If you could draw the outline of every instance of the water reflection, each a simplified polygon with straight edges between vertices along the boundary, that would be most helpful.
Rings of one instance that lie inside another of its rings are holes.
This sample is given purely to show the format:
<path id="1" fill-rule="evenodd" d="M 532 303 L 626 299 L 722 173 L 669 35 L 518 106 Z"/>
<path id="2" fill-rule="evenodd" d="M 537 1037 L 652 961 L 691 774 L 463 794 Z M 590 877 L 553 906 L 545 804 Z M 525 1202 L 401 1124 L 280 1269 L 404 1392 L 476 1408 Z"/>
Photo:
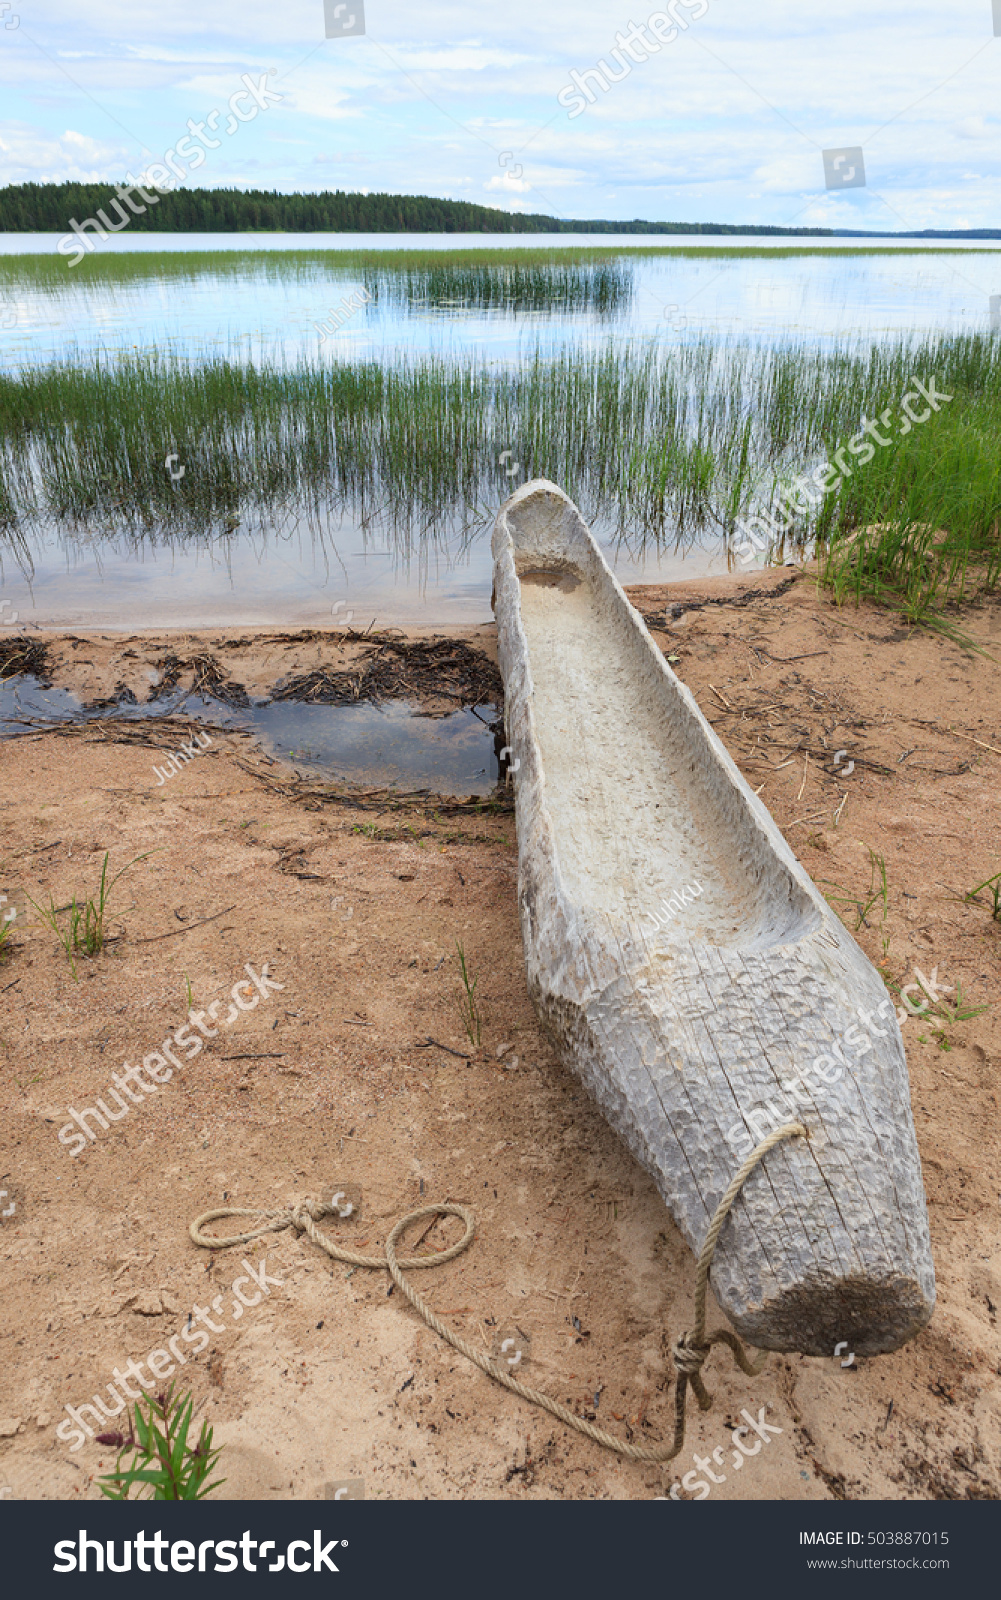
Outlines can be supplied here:
<path id="1" fill-rule="evenodd" d="M 740 514 L 784 472 L 803 472 L 857 425 L 857 414 L 897 398 L 911 369 L 899 338 L 989 332 L 996 249 L 909 246 L 645 244 L 481 241 L 339 241 L 336 249 L 296 237 L 235 244 L 232 237 L 136 236 L 131 249 L 104 249 L 72 272 L 52 253 L 22 254 L 0 238 L 0 360 L 7 372 L 0 464 L 0 602 L 30 623 L 117 627 L 328 622 L 337 603 L 363 621 L 435 624 L 487 620 L 490 586 L 489 526 L 501 500 L 528 476 L 554 477 L 582 506 L 623 582 L 672 580 L 728 570 L 724 544 Z M 321 340 L 319 321 L 355 294 L 356 310 Z M 921 370 L 939 370 L 932 338 Z"/>
<path id="2" fill-rule="evenodd" d="M 248 247 L 223 236 L 209 249 L 203 236 L 165 236 L 159 248 L 105 250 L 71 272 L 58 256 L 5 253 L 0 238 L 0 362 L 6 366 L 104 350 L 172 350 L 190 360 L 221 353 L 237 360 L 372 355 L 479 349 L 497 359 L 518 360 L 528 338 L 549 350 L 606 338 L 611 325 L 619 338 L 683 341 L 700 333 L 776 340 L 798 335 L 822 343 L 856 334 L 877 338 L 900 332 L 986 329 L 990 324 L 990 297 L 998 290 L 992 247 L 932 250 L 915 245 L 865 248 L 829 242 L 823 249 L 692 245 L 552 247 L 472 250 L 459 239 L 447 265 L 436 250 L 411 244 L 410 251 L 307 249 L 295 238 Z M 314 327 L 337 301 L 363 289 L 373 296 L 370 304 L 322 347 Z"/>
<path id="3" fill-rule="evenodd" d="M 18 554 L 0 541 L 0 625 L 16 611 L 22 626 L 94 628 L 205 628 L 227 626 L 349 627 L 361 633 L 371 626 L 455 626 L 491 622 L 492 560 L 488 525 L 469 535 L 427 540 L 408 551 L 398 538 L 378 537 L 346 517 L 317 528 L 304 519 L 278 529 L 271 525 L 241 528 L 226 536 L 183 537 L 160 531 L 141 537 L 82 529 L 73 532 L 49 527 L 22 537 Z M 623 584 L 675 581 L 727 572 L 727 557 L 717 540 L 708 549 L 662 549 L 605 533 L 604 555 Z"/>
<path id="4" fill-rule="evenodd" d="M 169 697 L 150 705 L 123 704 L 99 711 L 85 711 L 76 696 L 58 687 L 44 688 L 35 677 L 28 675 L 0 682 L 0 740 L 22 734 L 31 723 L 100 720 L 112 715 L 129 719 L 182 715 L 205 727 L 250 729 L 266 751 L 292 765 L 302 776 L 403 790 L 426 789 L 434 793 L 486 796 L 498 782 L 498 732 L 494 728 L 495 708 L 464 709 L 439 717 L 420 716 L 405 704 L 333 706 L 287 702 L 258 704 L 235 711 L 211 697 L 188 695 Z M 150 787 L 164 786 L 157 774 L 158 751 L 151 751 Z"/>

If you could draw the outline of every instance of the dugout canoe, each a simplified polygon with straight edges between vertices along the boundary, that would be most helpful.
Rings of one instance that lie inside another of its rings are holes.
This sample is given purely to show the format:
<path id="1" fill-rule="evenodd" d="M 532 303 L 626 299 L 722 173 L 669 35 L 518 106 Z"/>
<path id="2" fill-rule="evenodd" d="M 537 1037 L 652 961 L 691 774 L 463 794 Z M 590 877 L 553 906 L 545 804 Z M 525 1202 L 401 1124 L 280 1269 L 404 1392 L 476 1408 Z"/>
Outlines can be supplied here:
<path id="1" fill-rule="evenodd" d="M 807 875 L 627 599 L 574 504 L 555 484 L 538 479 L 521 487 L 499 510 L 493 535 L 494 605 L 516 805 L 520 910 L 528 984 L 538 1015 L 566 1064 L 578 1074 L 611 1125 L 653 1179 L 687 1242 L 697 1254 L 725 1188 L 745 1156 L 775 1125 L 800 1120 L 810 1134 L 774 1147 L 748 1179 L 720 1235 L 710 1275 L 715 1298 L 738 1332 L 760 1348 L 830 1357 L 841 1343 L 862 1356 L 896 1349 L 930 1320 L 936 1294 L 925 1199 L 901 1032 L 882 980 Z"/>

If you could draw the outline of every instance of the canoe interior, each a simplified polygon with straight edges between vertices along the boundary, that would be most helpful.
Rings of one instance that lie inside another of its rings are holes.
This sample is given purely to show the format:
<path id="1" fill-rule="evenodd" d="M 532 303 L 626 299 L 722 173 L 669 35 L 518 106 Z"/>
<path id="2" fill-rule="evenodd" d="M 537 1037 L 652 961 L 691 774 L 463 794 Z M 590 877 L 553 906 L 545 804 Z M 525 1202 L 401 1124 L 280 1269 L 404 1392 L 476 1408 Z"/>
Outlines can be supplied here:
<path id="1" fill-rule="evenodd" d="M 742 794 L 720 781 L 719 758 L 672 679 L 652 661 L 627 600 L 594 568 L 594 554 L 575 509 L 540 495 L 509 509 L 508 524 L 514 539 L 522 621 L 532 665 L 535 724 L 560 870 L 569 897 L 599 914 L 650 931 L 658 908 L 689 887 L 683 910 L 664 918 L 660 947 L 675 940 L 758 951 L 798 940 L 819 926 L 819 911 L 776 856 L 762 853 L 760 835 Z"/>

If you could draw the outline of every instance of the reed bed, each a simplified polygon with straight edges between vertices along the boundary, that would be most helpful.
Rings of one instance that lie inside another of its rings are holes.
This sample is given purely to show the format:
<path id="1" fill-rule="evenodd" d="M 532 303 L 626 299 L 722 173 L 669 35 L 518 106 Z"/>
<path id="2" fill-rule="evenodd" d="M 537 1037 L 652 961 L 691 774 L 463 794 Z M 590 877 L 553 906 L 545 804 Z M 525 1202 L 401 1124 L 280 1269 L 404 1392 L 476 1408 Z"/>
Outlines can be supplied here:
<path id="1" fill-rule="evenodd" d="M 633 265 L 612 252 L 575 250 L 438 252 L 423 250 L 389 252 L 321 250 L 264 251 L 243 248 L 226 251 L 144 252 L 87 256 L 71 271 L 63 258 L 50 255 L 0 256 L 0 297 L 29 293 L 55 298 L 113 290 L 123 296 L 152 284 L 188 288 L 200 279 L 252 292 L 255 284 L 316 285 L 364 282 L 375 305 L 381 302 L 394 308 L 530 313 L 607 315 L 627 310 L 633 295 Z"/>
<path id="2" fill-rule="evenodd" d="M 521 316 L 535 314 L 614 316 L 627 311 L 632 301 L 634 284 L 631 266 L 620 261 L 582 263 L 557 259 L 546 265 L 519 262 L 459 264 L 452 260 L 390 268 L 364 267 L 362 276 L 376 306 L 409 311 L 490 312 Z"/>
<path id="3" fill-rule="evenodd" d="M 153 537 L 230 532 L 243 520 L 350 512 L 416 540 L 481 527 L 512 486 L 500 455 L 512 450 L 519 477 L 544 476 L 560 483 L 593 521 L 633 542 L 673 543 L 714 533 L 731 540 L 743 516 L 769 504 L 781 486 L 825 460 L 888 407 L 896 413 L 916 377 L 953 397 L 941 410 L 884 449 L 818 504 L 804 507 L 776 553 L 817 549 L 824 579 L 839 597 L 871 595 L 900 607 L 915 621 L 928 620 L 947 602 L 996 585 L 1001 564 L 998 443 L 1001 426 L 1001 339 L 973 333 L 822 349 L 803 343 L 777 348 L 699 338 L 666 351 L 658 345 L 618 345 L 534 355 L 518 364 L 492 363 L 479 356 L 285 365 L 135 355 L 51 365 L 0 378 L 0 526 L 11 540 L 37 518 Z M 172 452 L 186 465 L 183 480 L 172 482 L 163 463 Z"/>
<path id="4" fill-rule="evenodd" d="M 243 285 L 250 274 L 272 282 L 417 273 L 436 273 L 451 267 L 460 272 L 509 268 L 546 274 L 556 269 L 620 266 L 650 259 L 715 260 L 780 260 L 807 257 L 851 257 L 928 255 L 920 245 L 854 245 L 822 246 L 806 243 L 771 247 L 726 240 L 716 245 L 643 243 L 634 245 L 469 247 L 444 250 L 420 246 L 396 250 L 310 247 L 275 250 L 235 243 L 232 248 L 105 251 L 97 240 L 94 251 L 71 270 L 66 259 L 50 251 L 0 255 L 0 295 L 21 290 L 61 294 L 80 285 L 123 287 L 156 279 L 186 283 L 209 272 Z M 949 257 L 991 253 L 985 246 L 969 245 L 949 249 Z"/>

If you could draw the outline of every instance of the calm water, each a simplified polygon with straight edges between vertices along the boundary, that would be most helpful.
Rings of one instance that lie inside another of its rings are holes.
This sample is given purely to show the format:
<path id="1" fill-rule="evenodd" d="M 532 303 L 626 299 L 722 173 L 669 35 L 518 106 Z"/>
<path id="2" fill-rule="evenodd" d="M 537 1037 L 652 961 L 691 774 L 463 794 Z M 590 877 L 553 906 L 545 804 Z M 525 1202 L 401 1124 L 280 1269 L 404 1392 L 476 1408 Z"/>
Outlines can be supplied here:
<path id="1" fill-rule="evenodd" d="M 485 795 L 494 789 L 498 777 L 497 740 L 488 725 L 496 715 L 495 707 L 483 706 L 476 712 L 466 709 L 437 718 L 417 716 L 406 704 L 327 706 L 292 702 L 262 703 L 236 711 L 208 697 L 189 695 L 166 697 L 151 706 L 123 706 L 103 712 L 84 712 L 77 697 L 60 687 L 45 688 L 28 676 L 0 683 L 0 739 L 24 732 L 26 720 L 98 720 L 109 715 L 128 718 L 181 714 L 207 727 L 248 729 L 254 732 L 264 749 L 289 762 L 305 777 L 315 776 L 366 785 L 427 789 L 444 794 Z M 181 741 L 165 734 L 163 752 L 149 750 L 149 787 L 164 787 L 155 769 Z M 183 770 L 166 779 L 180 793 L 195 775 Z"/>
<path id="2" fill-rule="evenodd" d="M 28 557 L 0 546 L 0 626 L 103 628 L 119 631 L 140 628 L 204 628 L 226 626 L 355 627 L 464 625 L 491 621 L 492 564 L 489 528 L 461 544 L 445 539 L 408 558 L 388 537 L 378 538 L 348 520 L 317 533 L 307 528 L 239 532 L 232 537 L 159 543 L 54 530 L 28 537 Z M 727 572 L 727 554 L 719 545 L 687 553 L 648 549 L 634 553 L 619 541 L 604 541 L 605 556 L 623 584 L 674 581 Z"/>
<path id="3" fill-rule="evenodd" d="M 782 255 L 795 241 L 763 240 L 765 256 L 741 255 L 750 242 L 698 240 L 699 257 L 648 239 L 583 236 L 480 236 L 134 235 L 99 244 L 93 258 L 130 268 L 116 277 L 78 277 L 54 254 L 56 235 L 0 235 L 0 372 L 103 352 L 169 350 L 192 362 L 208 356 L 294 362 L 478 352 L 505 364 L 533 351 L 625 341 L 663 345 L 696 337 L 831 343 L 854 336 L 877 338 L 908 332 L 986 330 L 1001 291 L 999 248 L 907 241 L 882 254 L 837 255 L 855 241 L 812 241 L 810 255 Z M 278 529 L 244 524 L 224 538 L 166 541 L 155 532 L 139 543 L 77 527 L 31 530 L 19 551 L 0 533 L 0 623 L 104 627 L 322 624 L 354 617 L 354 625 L 476 622 L 488 619 L 491 569 L 488 527 L 468 539 L 429 526 L 417 550 L 347 518 L 318 527 L 303 515 Z M 682 580 L 727 571 L 726 553 L 716 540 L 684 551 L 645 546 L 626 531 L 605 552 L 623 583 Z M 504 251 L 505 261 L 472 270 L 448 265 L 451 251 Z M 535 247 L 552 253 L 555 266 L 520 270 L 509 265 L 514 252 Z M 363 250 L 411 254 L 412 263 L 348 263 L 344 252 Z M 369 296 L 324 338 L 316 327 L 352 294 Z M 587 267 L 571 256 L 579 247 L 602 250 L 605 262 Z"/>
<path id="4" fill-rule="evenodd" d="M 0 366 L 5 367 L 106 350 L 170 349 L 190 357 L 224 354 L 237 359 L 327 359 L 426 352 L 455 353 L 472 348 L 509 361 L 528 349 L 605 343 L 608 338 L 669 341 L 704 333 L 771 340 L 799 336 L 830 342 L 856 333 L 872 337 L 910 331 L 960 331 L 991 326 L 990 297 L 1001 292 L 1001 264 L 996 246 L 886 245 L 891 254 L 831 255 L 852 241 L 830 241 L 808 256 L 742 257 L 736 244 L 710 244 L 712 259 L 659 253 L 665 247 L 628 240 L 629 252 L 619 258 L 622 298 L 606 309 L 586 305 L 577 310 L 503 300 L 504 268 L 487 268 L 495 283 L 495 305 L 464 305 L 463 296 L 426 283 L 426 274 L 345 266 L 337 257 L 355 249 L 420 252 L 497 248 L 511 253 L 511 237 L 340 236 L 332 249 L 329 235 L 270 236 L 257 240 L 235 235 L 140 235 L 98 245 L 93 258 L 171 256 L 173 269 L 108 284 L 77 279 L 61 259 L 51 286 L 0 278 Z M 0 255 L 52 254 L 56 235 L 0 235 Z M 345 298 L 366 289 L 373 297 L 324 340 L 316 329 Z M 528 235 L 525 241 L 557 252 L 585 246 L 607 250 L 627 241 Z M 216 252 L 216 261 L 179 274 L 180 259 L 191 252 Z M 774 256 L 791 241 L 766 241 Z"/>

